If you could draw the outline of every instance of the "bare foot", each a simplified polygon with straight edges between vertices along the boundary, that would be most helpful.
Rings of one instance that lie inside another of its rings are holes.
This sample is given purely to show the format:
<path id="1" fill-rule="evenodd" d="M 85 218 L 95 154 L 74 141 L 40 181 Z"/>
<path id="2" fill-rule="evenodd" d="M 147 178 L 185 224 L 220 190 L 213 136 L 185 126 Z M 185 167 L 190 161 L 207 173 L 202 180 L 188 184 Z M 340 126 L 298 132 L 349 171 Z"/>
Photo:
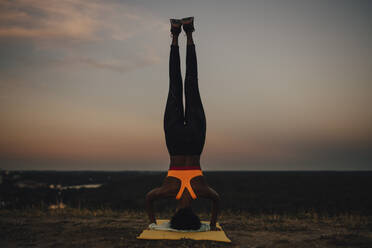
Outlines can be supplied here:
<path id="1" fill-rule="evenodd" d="M 195 30 L 194 27 L 194 17 L 186 17 L 188 18 L 183 18 L 182 20 L 183 28 L 186 33 L 193 32 Z"/>
<path id="2" fill-rule="evenodd" d="M 171 29 L 170 30 L 173 35 L 178 35 L 181 31 L 182 20 L 178 19 L 170 19 L 171 27 Z"/>
<path id="3" fill-rule="evenodd" d="M 222 230 L 218 227 L 214 226 L 210 226 L 210 230 L 213 231 L 219 231 Z"/>

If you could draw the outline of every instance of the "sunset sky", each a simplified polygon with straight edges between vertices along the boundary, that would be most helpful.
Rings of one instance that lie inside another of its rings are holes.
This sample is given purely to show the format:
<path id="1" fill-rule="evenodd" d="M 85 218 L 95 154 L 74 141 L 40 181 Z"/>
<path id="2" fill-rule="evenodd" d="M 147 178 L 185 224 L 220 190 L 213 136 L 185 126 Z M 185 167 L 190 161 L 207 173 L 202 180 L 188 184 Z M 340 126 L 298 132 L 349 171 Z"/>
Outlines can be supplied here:
<path id="1" fill-rule="evenodd" d="M 0 169 L 41 170 L 167 170 L 169 163 L 163 128 L 163 119 L 169 83 L 168 65 L 170 44 L 169 19 L 195 16 L 195 39 L 198 62 L 199 86 L 207 121 L 206 141 L 201 159 L 202 168 L 208 170 L 372 170 L 372 1 L 326 1 L 275 0 L 269 1 L 176 1 L 62 0 L 1 0 L 0 8 Z M 183 33 L 180 37 L 181 65 L 184 76 L 186 39 Z"/>

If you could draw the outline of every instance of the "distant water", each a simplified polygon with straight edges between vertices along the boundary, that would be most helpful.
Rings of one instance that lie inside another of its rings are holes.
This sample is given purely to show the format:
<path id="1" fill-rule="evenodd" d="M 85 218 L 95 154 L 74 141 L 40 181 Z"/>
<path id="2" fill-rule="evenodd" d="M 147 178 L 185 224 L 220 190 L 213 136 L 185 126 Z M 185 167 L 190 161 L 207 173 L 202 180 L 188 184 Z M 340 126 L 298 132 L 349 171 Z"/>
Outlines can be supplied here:
<path id="1" fill-rule="evenodd" d="M 102 186 L 102 184 L 87 184 L 83 185 L 77 185 L 67 186 L 61 187 L 62 190 L 73 189 L 78 189 L 85 188 L 90 189 L 97 188 Z"/>
<path id="2" fill-rule="evenodd" d="M 208 184 L 219 193 L 221 200 L 221 209 L 244 210 L 254 213 L 275 212 L 296 213 L 306 211 L 313 211 L 332 214 L 341 213 L 351 213 L 372 214 L 372 171 L 203 171 Z M 1 203 L 0 208 L 22 208 L 26 206 L 33 206 L 53 204 L 61 200 L 70 207 L 105 207 L 115 209 L 145 209 L 145 195 L 152 189 L 161 185 L 166 175 L 166 171 L 26 171 L 12 171 L 2 175 L 2 182 L 0 186 Z M 176 200 L 161 200 L 156 205 L 157 209 L 163 209 L 173 207 Z M 206 200 L 201 199 L 195 202 L 195 209 L 208 210 L 211 204 Z M 20 188 L 16 185 L 27 185 L 32 186 Z"/>

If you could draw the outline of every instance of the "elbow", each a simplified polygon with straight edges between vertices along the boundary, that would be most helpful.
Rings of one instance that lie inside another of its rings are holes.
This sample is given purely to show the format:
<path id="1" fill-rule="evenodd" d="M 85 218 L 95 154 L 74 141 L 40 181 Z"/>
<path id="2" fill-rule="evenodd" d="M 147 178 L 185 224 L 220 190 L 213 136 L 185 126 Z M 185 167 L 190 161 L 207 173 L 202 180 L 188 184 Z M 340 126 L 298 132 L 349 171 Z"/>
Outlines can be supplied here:
<path id="1" fill-rule="evenodd" d="M 218 202 L 220 201 L 220 197 L 218 193 L 216 191 L 213 195 L 212 200 Z"/>
<path id="2" fill-rule="evenodd" d="M 213 194 L 211 198 L 212 201 L 214 205 L 218 206 L 220 201 L 220 196 L 217 194 Z"/>
<path id="3" fill-rule="evenodd" d="M 145 199 L 146 203 L 151 203 L 153 201 L 153 197 L 151 193 L 147 193 Z"/>
<path id="4" fill-rule="evenodd" d="M 153 201 L 159 197 L 159 193 L 155 190 L 153 190 L 149 192 L 146 195 L 146 202 L 149 203 L 153 202 Z"/>

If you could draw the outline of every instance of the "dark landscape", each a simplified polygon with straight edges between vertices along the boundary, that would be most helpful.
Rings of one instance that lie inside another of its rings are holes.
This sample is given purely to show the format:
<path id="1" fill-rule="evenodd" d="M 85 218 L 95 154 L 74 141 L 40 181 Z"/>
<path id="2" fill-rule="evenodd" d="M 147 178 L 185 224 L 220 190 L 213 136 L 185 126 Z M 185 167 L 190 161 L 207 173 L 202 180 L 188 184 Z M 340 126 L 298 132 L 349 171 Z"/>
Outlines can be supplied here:
<path id="1" fill-rule="evenodd" d="M 293 171 L 281 172 L 220 172 L 208 171 L 204 173 L 209 184 L 221 195 L 221 215 L 219 221 L 232 243 L 228 244 L 214 242 L 185 240 L 177 241 L 145 241 L 135 239 L 148 224 L 144 206 L 145 194 L 153 188 L 160 185 L 167 172 L 62 171 L 2 171 L 0 189 L 0 247 L 7 247 L 372 247 L 372 194 L 372 172 Z M 162 200 L 154 204 L 158 218 L 170 218 L 174 212 L 175 200 Z M 193 207 L 202 220 L 208 220 L 210 205 L 208 201 L 202 199 L 195 201 Z"/>

